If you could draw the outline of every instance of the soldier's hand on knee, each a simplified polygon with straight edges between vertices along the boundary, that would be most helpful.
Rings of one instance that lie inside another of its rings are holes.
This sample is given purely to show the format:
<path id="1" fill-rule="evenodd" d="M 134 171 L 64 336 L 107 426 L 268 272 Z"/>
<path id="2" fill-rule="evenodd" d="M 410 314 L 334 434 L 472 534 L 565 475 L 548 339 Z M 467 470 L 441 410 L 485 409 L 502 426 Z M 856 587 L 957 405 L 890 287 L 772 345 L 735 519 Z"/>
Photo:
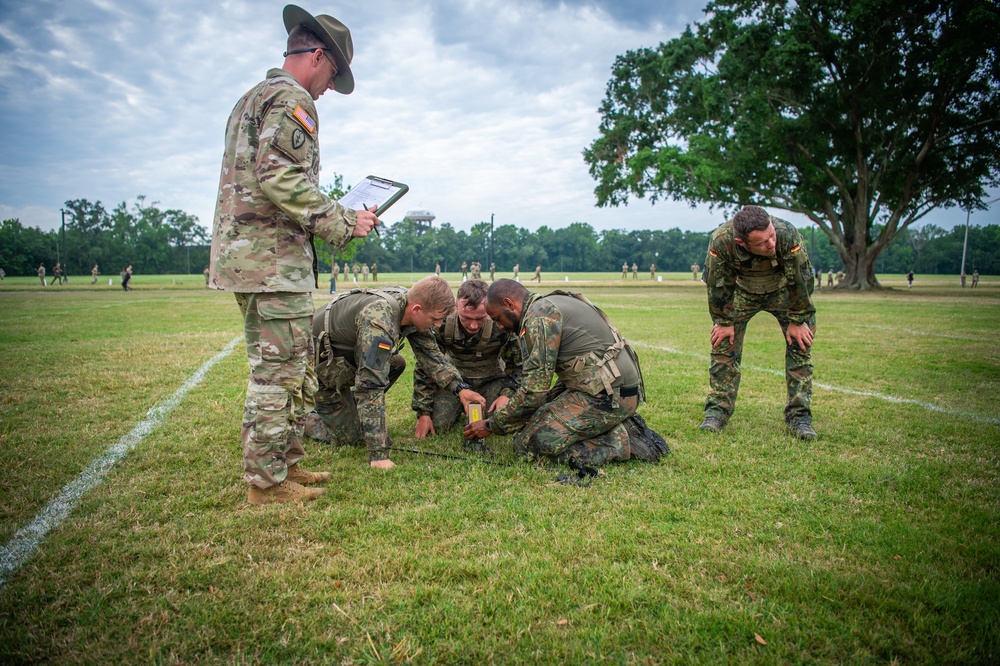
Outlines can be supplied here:
<path id="1" fill-rule="evenodd" d="M 786 341 L 789 346 L 796 344 L 804 351 L 811 347 L 813 341 L 814 333 L 807 323 L 799 324 L 792 324 L 790 323 L 786 330 Z"/>
<path id="2" fill-rule="evenodd" d="M 712 347 L 717 347 L 724 339 L 728 338 L 730 345 L 734 344 L 735 332 L 734 326 L 722 326 L 717 324 L 713 326 L 710 339 Z"/>

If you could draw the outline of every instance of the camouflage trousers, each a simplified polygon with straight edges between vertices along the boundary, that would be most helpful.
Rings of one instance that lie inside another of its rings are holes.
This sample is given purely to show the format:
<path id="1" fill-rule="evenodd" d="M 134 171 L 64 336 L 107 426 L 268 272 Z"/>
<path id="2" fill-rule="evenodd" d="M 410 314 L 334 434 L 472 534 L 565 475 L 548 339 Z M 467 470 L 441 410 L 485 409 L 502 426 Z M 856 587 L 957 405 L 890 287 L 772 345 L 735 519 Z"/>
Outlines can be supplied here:
<path id="1" fill-rule="evenodd" d="M 577 391 L 568 390 L 560 383 L 549 391 L 546 403 L 535 412 L 514 440 L 514 450 L 517 455 L 525 457 L 548 457 L 564 463 L 574 456 L 582 463 L 599 466 L 614 461 L 628 460 L 631 456 L 629 436 L 622 422 L 636 412 L 639 403 L 636 396 L 621 398 L 617 388 L 612 395 L 603 394 L 596 397 Z"/>
<path id="2" fill-rule="evenodd" d="M 435 392 L 431 416 L 435 432 L 441 434 L 452 427 L 461 416 L 464 420 L 465 413 L 460 398 L 452 392 L 444 389 L 440 389 Z M 499 397 L 504 386 L 505 377 L 497 377 L 479 380 L 473 379 L 466 380 L 474 390 L 485 398 L 484 410 L 488 410 L 495 400 Z"/>
<path id="3" fill-rule="evenodd" d="M 267 488 L 284 481 L 289 466 L 299 461 L 304 455 L 302 440 L 305 417 L 313 408 L 317 386 L 313 362 L 312 318 L 313 306 L 311 293 L 236 293 L 235 297 L 243 315 L 246 347 L 250 368 L 250 377 L 246 393 L 241 436 L 244 460 L 244 480 L 258 488 Z"/>
<path id="4" fill-rule="evenodd" d="M 787 317 L 787 290 L 782 290 L 768 294 L 752 294 L 736 288 L 734 299 L 736 315 L 733 345 L 727 339 L 712 348 L 710 367 L 710 391 L 705 406 L 705 417 L 712 416 L 726 422 L 733 413 L 741 379 L 741 363 L 745 333 L 749 320 L 760 311 L 770 312 L 778 321 L 784 337 L 790 322 Z M 789 422 L 798 418 L 806 418 L 811 421 L 812 373 L 811 348 L 803 351 L 797 344 L 785 344 L 785 371 L 787 390 L 787 404 L 784 410 L 785 421 Z M 814 314 L 807 322 L 815 332 L 816 322 Z"/>
<path id="5" fill-rule="evenodd" d="M 316 398 L 315 413 L 309 415 L 306 432 L 309 437 L 336 445 L 367 445 L 371 442 L 387 442 L 387 426 L 385 416 L 385 393 L 405 371 L 406 361 L 400 354 L 393 354 L 389 361 L 389 386 L 383 389 L 364 390 L 347 385 L 338 388 L 320 383 Z M 370 456 L 372 460 L 380 460 L 389 457 L 386 451 L 373 451 Z"/>

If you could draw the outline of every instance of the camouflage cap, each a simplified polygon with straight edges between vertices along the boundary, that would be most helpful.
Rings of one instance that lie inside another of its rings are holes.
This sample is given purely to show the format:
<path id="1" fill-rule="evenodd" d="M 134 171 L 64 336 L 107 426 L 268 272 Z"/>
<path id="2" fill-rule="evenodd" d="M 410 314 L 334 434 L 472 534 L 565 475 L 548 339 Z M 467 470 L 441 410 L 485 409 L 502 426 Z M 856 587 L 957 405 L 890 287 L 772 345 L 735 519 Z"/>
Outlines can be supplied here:
<path id="1" fill-rule="evenodd" d="M 290 33 L 297 25 L 303 25 L 307 27 L 323 40 L 329 50 L 333 53 L 337 68 L 337 74 L 334 80 L 333 90 L 345 95 L 353 92 L 355 85 L 353 74 L 350 68 L 350 64 L 353 58 L 353 43 L 349 29 L 341 22 L 331 16 L 323 14 L 314 17 L 303 9 L 295 5 L 289 4 L 283 9 L 283 20 L 286 31 Z"/>

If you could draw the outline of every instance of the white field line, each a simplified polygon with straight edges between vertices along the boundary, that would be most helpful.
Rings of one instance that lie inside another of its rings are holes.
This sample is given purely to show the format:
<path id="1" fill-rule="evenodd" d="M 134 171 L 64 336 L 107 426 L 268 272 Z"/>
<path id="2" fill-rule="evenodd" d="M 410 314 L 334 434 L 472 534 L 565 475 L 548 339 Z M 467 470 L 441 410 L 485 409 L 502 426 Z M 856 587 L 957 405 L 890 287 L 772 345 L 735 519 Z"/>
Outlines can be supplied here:
<path id="1" fill-rule="evenodd" d="M 970 419 L 1000 426 L 1000 417 L 992 417 L 972 412 L 956 410 L 931 403 L 912 399 L 901 398 L 889 395 L 840 387 L 813 381 L 813 387 L 855 396 L 872 398 L 898 404 L 905 404 L 918 406 L 929 410 Z M 709 355 L 686 352 L 674 348 L 648 344 L 643 342 L 630 340 L 631 343 L 637 346 L 708 361 L 710 359 Z M 743 364 L 743 368 L 765 373 L 784 378 L 784 371 Z"/>
<path id="2" fill-rule="evenodd" d="M 181 401 L 189 391 L 201 383 L 208 371 L 227 356 L 245 338 L 241 335 L 230 341 L 224 349 L 207 361 L 179 387 L 174 394 L 164 401 L 150 408 L 143 420 L 96 459 L 74 480 L 67 484 L 36 516 L 31 523 L 20 529 L 0 551 L 0 588 L 4 585 L 14 572 L 33 555 L 48 532 L 58 526 L 76 506 L 83 495 L 101 483 L 114 466 L 131 452 L 146 436 L 152 432 Z"/>

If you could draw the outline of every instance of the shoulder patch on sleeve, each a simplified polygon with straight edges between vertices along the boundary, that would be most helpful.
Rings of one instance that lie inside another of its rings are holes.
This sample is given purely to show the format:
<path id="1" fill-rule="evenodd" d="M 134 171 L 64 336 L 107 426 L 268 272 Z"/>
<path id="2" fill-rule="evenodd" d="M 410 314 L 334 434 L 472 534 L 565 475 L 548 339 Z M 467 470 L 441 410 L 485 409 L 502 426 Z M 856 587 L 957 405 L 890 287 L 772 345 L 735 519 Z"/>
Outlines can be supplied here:
<path id="1" fill-rule="evenodd" d="M 315 132 L 316 126 L 315 122 L 301 106 L 296 106 L 296 107 L 292 115 L 296 118 L 303 127 L 311 134 Z"/>
<path id="2" fill-rule="evenodd" d="M 392 354 L 392 346 L 391 341 L 383 337 L 377 337 L 373 339 L 372 344 L 365 355 L 365 365 L 377 372 L 382 370 L 386 362 Z"/>

